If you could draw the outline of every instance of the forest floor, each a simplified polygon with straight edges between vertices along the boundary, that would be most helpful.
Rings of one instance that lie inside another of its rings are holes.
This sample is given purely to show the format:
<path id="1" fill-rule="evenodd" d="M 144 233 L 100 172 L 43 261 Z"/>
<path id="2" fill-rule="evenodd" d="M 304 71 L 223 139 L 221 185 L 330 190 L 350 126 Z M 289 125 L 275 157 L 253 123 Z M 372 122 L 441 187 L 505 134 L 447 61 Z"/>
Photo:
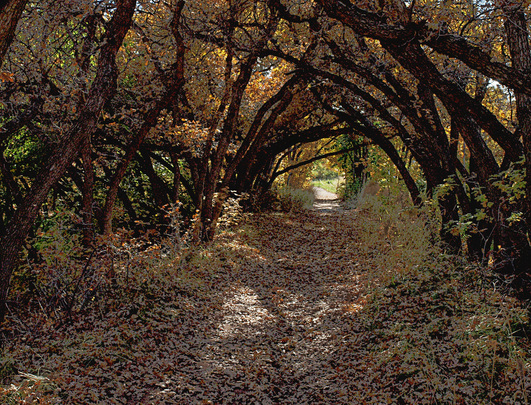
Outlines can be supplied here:
<path id="1" fill-rule="evenodd" d="M 492 286 L 489 276 L 424 245 L 430 234 L 424 229 L 409 235 L 381 212 L 338 209 L 331 195 L 318 194 L 314 210 L 295 213 L 268 213 L 251 215 L 240 225 L 221 234 L 214 245 L 167 262 L 129 262 L 127 278 L 118 270 L 118 283 L 125 292 L 112 294 L 73 316 L 68 323 L 60 324 L 51 318 L 36 328 L 18 333 L 4 348 L 2 368 L 17 371 L 0 395 L 0 403 L 129 404 L 483 404 L 528 404 L 531 387 L 531 372 L 527 312 L 518 302 Z M 420 226 L 409 216 L 404 217 L 416 227 Z M 11 321 L 32 322 L 15 316 Z M 136 277 L 133 269 L 143 267 Z"/>

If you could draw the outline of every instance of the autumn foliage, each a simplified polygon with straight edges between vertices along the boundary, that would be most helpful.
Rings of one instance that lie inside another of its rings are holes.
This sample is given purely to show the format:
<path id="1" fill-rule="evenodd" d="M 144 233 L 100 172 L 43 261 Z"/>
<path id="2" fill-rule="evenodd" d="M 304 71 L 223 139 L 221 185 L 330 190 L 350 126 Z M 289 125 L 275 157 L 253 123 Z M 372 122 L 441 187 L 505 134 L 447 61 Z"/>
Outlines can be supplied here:
<path id="1" fill-rule="evenodd" d="M 367 194 L 353 209 L 260 214 L 241 218 L 237 226 L 225 227 L 210 247 L 182 248 L 171 239 L 146 247 L 146 241 L 124 234 L 113 237 L 88 262 L 59 256 L 55 246 L 46 246 L 48 264 L 27 268 L 14 279 L 13 298 L 28 305 L 13 310 L 0 370 L 4 385 L 0 392 L 2 403 L 220 403 L 329 403 L 340 404 L 421 403 L 503 404 L 526 403 L 531 385 L 528 311 L 515 299 L 507 296 L 506 285 L 488 270 L 447 255 L 431 241 L 436 228 L 424 219 L 430 216 L 428 208 L 421 210 Z M 40 291 L 31 302 L 22 299 L 31 284 Z M 53 238 L 60 241 L 60 231 Z"/>
<path id="2" fill-rule="evenodd" d="M 448 336 L 458 354 L 473 364 L 478 354 L 454 342 L 477 342 L 467 310 L 482 318 L 503 300 L 504 321 L 495 327 L 494 340 L 503 335 L 503 351 L 490 341 L 481 346 L 493 357 L 472 371 L 454 364 L 407 363 L 424 371 L 404 370 L 402 382 L 415 381 L 411 392 L 431 392 L 433 402 L 465 402 L 475 394 L 501 404 L 512 389 L 515 401 L 526 402 L 527 372 L 526 354 L 512 358 L 513 330 L 503 329 L 515 319 L 511 310 L 519 305 L 504 293 L 528 301 L 531 293 L 531 111 L 531 49 L 529 43 L 530 2 L 511 0 L 464 1 L 340 0 L 217 0 L 213 1 L 95 0 L 42 1 L 9 0 L 0 5 L 0 322 L 14 339 L 42 339 L 44 329 L 52 336 L 83 328 L 79 322 L 106 325 L 99 315 L 109 313 L 115 334 L 121 317 L 132 319 L 138 302 L 146 302 L 145 317 L 161 316 L 161 324 L 173 322 L 170 313 L 200 314 L 224 303 L 225 296 L 213 294 L 218 277 L 235 289 L 221 260 L 226 250 L 208 244 L 246 217 L 246 212 L 277 208 L 299 212 L 302 205 L 288 185 L 306 186 L 311 163 L 333 158 L 347 180 L 349 193 L 355 197 L 369 177 L 383 205 L 368 208 L 365 226 L 379 224 L 373 233 L 351 232 L 360 217 L 330 240 L 324 237 L 320 251 L 337 242 L 346 257 L 362 266 L 366 249 L 376 245 L 385 254 L 373 256 L 357 277 L 374 277 L 379 292 L 359 305 L 366 309 L 402 295 L 412 299 L 432 317 L 415 343 L 448 337 L 435 331 L 454 325 L 462 334 Z M 395 325 L 373 325 L 371 331 L 398 328 L 396 336 L 374 342 L 389 358 L 378 365 L 404 361 L 410 324 L 421 322 L 407 302 L 404 315 L 387 314 Z M 142 338 L 114 336 L 128 361 L 111 360 L 115 349 L 88 356 L 95 371 L 118 363 L 136 376 L 133 348 Z M 491 385 L 450 395 L 447 375 L 462 376 L 469 372 Z M 258 242 L 241 241 L 251 273 L 261 275 Z M 402 395 L 406 404 L 416 400 L 376 371 L 386 394 L 373 403 Z M 51 399 L 80 380 L 47 382 L 35 376 Z M 434 265 L 404 268 L 396 258 L 416 252 Z M 429 387 L 415 380 L 431 366 L 441 384 Z M 502 360 L 506 385 L 495 386 L 498 352 L 510 351 Z M 327 218 L 305 214 L 331 232 L 340 215 Z M 453 311 L 437 307 L 429 289 L 441 290 L 441 302 L 453 302 Z M 414 211 L 390 218 L 388 200 Z M 415 234 L 429 227 L 428 245 L 413 247 Z M 157 379 L 140 384 L 153 393 L 167 370 L 162 365 Z M 350 262 L 339 261 L 335 275 L 348 278 Z M 390 281 L 382 274 L 404 269 L 404 280 Z M 243 285 L 241 296 L 250 306 L 253 286 Z M 480 339 L 492 330 L 476 317 Z M 348 391 L 335 397 L 369 402 Z M 168 336 L 153 331 L 153 348 Z M 393 237 L 409 233 L 413 239 L 395 243 Z M 208 263 L 206 274 L 195 261 L 200 256 Z M 85 401 L 104 401 L 101 391 Z M 303 238 L 298 249 L 307 253 L 308 240 Z M 324 401 L 331 401 L 332 394 L 320 390 Z M 138 391 L 129 401 L 146 400 Z M 112 337 L 107 337 L 94 347 L 103 348 Z M 471 302 L 459 288 L 470 288 Z M 504 286 L 492 290 L 479 282 Z M 185 299 L 177 295 L 182 281 Z M 36 355 L 24 367 L 35 367 Z M 443 355 L 433 348 L 433 360 Z M 130 331 L 140 326 L 136 317 Z M 480 303 L 478 290 L 487 298 Z"/>

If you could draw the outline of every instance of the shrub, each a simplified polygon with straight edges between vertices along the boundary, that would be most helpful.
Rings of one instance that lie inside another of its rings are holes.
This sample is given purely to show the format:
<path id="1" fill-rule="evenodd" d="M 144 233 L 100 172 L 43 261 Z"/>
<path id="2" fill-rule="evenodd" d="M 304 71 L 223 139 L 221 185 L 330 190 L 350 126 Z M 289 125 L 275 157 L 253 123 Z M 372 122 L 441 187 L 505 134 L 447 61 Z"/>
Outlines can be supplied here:
<path id="1" fill-rule="evenodd" d="M 298 212 L 302 211 L 306 209 L 311 209 L 315 200 L 314 196 L 312 192 L 308 190 L 296 189 L 286 186 L 276 190 L 279 203 L 279 209 L 284 212 Z"/>

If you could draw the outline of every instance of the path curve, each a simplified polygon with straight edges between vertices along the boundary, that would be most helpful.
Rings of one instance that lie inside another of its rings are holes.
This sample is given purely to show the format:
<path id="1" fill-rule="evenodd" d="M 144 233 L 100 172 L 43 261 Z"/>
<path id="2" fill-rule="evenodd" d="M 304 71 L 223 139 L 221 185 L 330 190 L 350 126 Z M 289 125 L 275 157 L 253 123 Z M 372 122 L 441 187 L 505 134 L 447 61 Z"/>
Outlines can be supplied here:
<path id="1" fill-rule="evenodd" d="M 313 205 L 313 209 L 320 212 L 327 213 L 341 211 L 342 209 L 340 203 L 339 196 L 324 189 L 320 187 L 313 187 L 312 191 L 314 194 L 315 200 Z"/>

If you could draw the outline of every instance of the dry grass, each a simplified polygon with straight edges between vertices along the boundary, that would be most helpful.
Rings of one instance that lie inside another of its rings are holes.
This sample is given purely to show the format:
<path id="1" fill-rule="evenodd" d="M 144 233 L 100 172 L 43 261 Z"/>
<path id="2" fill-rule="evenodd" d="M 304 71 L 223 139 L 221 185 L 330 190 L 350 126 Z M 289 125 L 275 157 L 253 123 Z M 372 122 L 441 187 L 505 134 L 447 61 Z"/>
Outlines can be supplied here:
<path id="1" fill-rule="evenodd" d="M 373 393 L 371 403 L 397 403 L 528 404 L 531 385 L 531 365 L 528 309 L 516 300 L 508 295 L 502 281 L 488 270 L 466 262 L 463 258 L 447 256 L 437 246 L 436 227 L 428 219 L 437 217 L 426 209 L 418 210 L 382 197 L 366 194 L 357 204 L 360 245 L 360 265 L 366 269 L 371 292 L 364 310 L 365 317 L 360 323 L 359 314 L 352 318 L 353 325 L 369 332 L 369 350 L 374 363 L 367 365 L 371 380 L 387 389 Z M 358 345 L 345 347 L 345 351 L 356 350 Z M 366 397 L 357 400 L 367 401 Z"/>
<path id="2" fill-rule="evenodd" d="M 421 212 L 388 197 L 365 195 L 352 209 L 333 213 L 310 212 L 259 214 L 225 230 L 212 245 L 194 250 L 172 241 L 147 246 L 147 239 L 132 240 L 128 234 L 116 235 L 87 263 L 71 257 L 49 262 L 45 267 L 28 268 L 17 278 L 11 299 L 19 303 L 8 320 L 0 363 L 0 404 L 176 403 L 181 404 L 207 403 L 438 404 L 527 404 L 531 387 L 531 364 L 528 310 L 504 291 L 494 275 L 459 258 L 447 256 L 437 247 L 435 232 L 427 219 L 434 217 L 427 211 Z M 31 298 L 30 289 L 37 286 L 48 295 Z M 69 313 L 61 303 L 72 304 Z"/>

